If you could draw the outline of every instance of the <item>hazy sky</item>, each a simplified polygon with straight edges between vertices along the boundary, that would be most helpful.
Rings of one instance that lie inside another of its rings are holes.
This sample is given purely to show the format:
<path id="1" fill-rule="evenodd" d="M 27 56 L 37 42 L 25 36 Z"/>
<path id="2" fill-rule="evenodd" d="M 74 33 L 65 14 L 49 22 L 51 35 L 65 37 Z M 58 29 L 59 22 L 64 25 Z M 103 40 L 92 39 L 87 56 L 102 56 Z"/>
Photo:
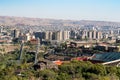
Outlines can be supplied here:
<path id="1" fill-rule="evenodd" d="M 28 17 L 32 17 L 45 18 L 62 19 L 85 20 L 97 20 L 112 21 L 116 21 L 120 22 L 120 0 L 0 0 L 0 16 L 11 16 Z"/>

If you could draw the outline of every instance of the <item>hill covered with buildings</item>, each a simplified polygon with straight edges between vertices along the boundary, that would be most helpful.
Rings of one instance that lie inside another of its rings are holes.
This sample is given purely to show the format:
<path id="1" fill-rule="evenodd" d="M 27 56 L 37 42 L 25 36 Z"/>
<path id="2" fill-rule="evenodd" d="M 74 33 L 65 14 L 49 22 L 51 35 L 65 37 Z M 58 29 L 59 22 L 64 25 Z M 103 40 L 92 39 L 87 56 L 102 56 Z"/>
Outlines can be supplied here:
<path id="1" fill-rule="evenodd" d="M 112 22 L 102 21 L 98 21 L 84 20 L 66 20 L 58 19 L 60 20 L 54 19 L 47 19 L 35 18 L 21 17 L 14 17 L 4 16 L 0 16 L 0 23 L 1 25 L 14 26 L 23 26 L 27 25 L 32 26 L 73 26 L 74 27 L 83 25 L 87 25 L 102 26 L 119 26 L 120 24 L 120 22 Z"/>

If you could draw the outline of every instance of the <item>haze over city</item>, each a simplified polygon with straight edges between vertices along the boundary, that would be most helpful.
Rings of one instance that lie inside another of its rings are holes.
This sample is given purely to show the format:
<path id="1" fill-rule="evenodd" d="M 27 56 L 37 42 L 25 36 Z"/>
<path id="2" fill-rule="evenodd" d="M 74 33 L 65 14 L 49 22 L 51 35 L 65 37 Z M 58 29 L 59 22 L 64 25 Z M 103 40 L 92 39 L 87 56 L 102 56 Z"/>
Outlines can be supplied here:
<path id="1" fill-rule="evenodd" d="M 73 20 L 89 20 L 106 21 L 113 21 L 120 22 L 120 17 L 117 16 L 120 14 L 120 9 L 119 11 L 120 5 L 119 6 L 120 1 L 118 0 L 0 0 L 0 16 L 11 16 L 24 17 L 41 18 L 59 19 L 63 19 L 68 20 L 68 19 Z"/>

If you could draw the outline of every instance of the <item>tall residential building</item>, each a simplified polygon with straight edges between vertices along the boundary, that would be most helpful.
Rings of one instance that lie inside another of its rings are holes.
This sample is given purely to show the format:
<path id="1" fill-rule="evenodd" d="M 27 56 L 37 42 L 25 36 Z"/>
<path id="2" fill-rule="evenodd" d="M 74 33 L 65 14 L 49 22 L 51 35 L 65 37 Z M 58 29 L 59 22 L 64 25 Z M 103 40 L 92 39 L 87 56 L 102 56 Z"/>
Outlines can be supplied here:
<path id="1" fill-rule="evenodd" d="M 54 40 L 61 41 L 69 39 L 70 35 L 69 37 L 69 31 L 46 31 L 45 34 L 45 39 L 48 40 Z"/>
<path id="2" fill-rule="evenodd" d="M 96 35 L 96 39 L 102 39 L 102 32 L 98 31 Z"/>
<path id="3" fill-rule="evenodd" d="M 45 39 L 48 40 L 55 40 L 55 33 L 52 31 L 46 31 L 45 34 Z"/>
<path id="4" fill-rule="evenodd" d="M 81 35 L 82 39 L 88 38 L 89 39 L 102 39 L 103 37 L 102 32 L 101 31 L 91 30 L 89 31 L 82 31 L 82 37 Z"/>
<path id="5" fill-rule="evenodd" d="M 97 33 L 96 30 L 93 30 L 92 33 L 92 38 L 95 39 L 96 39 L 97 34 L 95 33 Z"/>
<path id="6" fill-rule="evenodd" d="M 63 40 L 66 40 L 70 38 L 70 32 L 68 31 L 63 31 Z"/>
<path id="7" fill-rule="evenodd" d="M 45 39 L 48 40 L 50 39 L 50 33 L 51 32 L 47 31 L 45 33 Z"/>
<path id="8" fill-rule="evenodd" d="M 88 31 L 88 37 L 89 39 L 93 39 L 92 36 L 92 31 Z"/>
<path id="9" fill-rule="evenodd" d="M 83 39 L 87 38 L 87 31 L 81 31 L 81 38 Z"/>
<path id="10" fill-rule="evenodd" d="M 13 32 L 13 38 L 18 38 L 20 34 L 20 31 L 18 29 L 14 29 Z"/>
<path id="11" fill-rule="evenodd" d="M 39 38 L 41 43 L 42 43 L 42 40 L 45 39 L 45 32 L 34 32 L 35 37 L 36 39 Z"/>
<path id="12" fill-rule="evenodd" d="M 64 36 L 62 31 L 57 31 L 56 34 L 56 40 L 58 41 L 62 41 L 63 40 L 63 36 Z"/>
<path id="13" fill-rule="evenodd" d="M 56 38 L 56 40 L 61 41 L 68 40 L 70 36 L 70 35 L 69 31 L 57 31 Z"/>
<path id="14" fill-rule="evenodd" d="M 0 26 L 0 33 L 3 32 L 3 26 Z"/>

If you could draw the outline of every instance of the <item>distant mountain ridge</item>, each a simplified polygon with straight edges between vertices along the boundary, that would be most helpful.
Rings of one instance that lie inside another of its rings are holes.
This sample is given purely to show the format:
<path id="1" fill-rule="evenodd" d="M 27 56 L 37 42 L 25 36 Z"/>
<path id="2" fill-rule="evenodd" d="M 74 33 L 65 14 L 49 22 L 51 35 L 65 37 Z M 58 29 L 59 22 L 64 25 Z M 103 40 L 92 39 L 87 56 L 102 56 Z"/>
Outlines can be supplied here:
<path id="1" fill-rule="evenodd" d="M 75 27 L 73 26 L 88 25 L 103 26 L 120 26 L 120 22 L 114 22 L 102 21 L 98 21 L 84 20 L 78 20 L 80 21 L 76 20 L 65 20 L 59 19 L 61 20 L 53 19 L 47 19 L 35 18 L 21 17 L 14 17 L 4 16 L 0 16 L 0 25 L 15 26 L 27 26 L 25 25 L 34 26 L 71 26 Z"/>

